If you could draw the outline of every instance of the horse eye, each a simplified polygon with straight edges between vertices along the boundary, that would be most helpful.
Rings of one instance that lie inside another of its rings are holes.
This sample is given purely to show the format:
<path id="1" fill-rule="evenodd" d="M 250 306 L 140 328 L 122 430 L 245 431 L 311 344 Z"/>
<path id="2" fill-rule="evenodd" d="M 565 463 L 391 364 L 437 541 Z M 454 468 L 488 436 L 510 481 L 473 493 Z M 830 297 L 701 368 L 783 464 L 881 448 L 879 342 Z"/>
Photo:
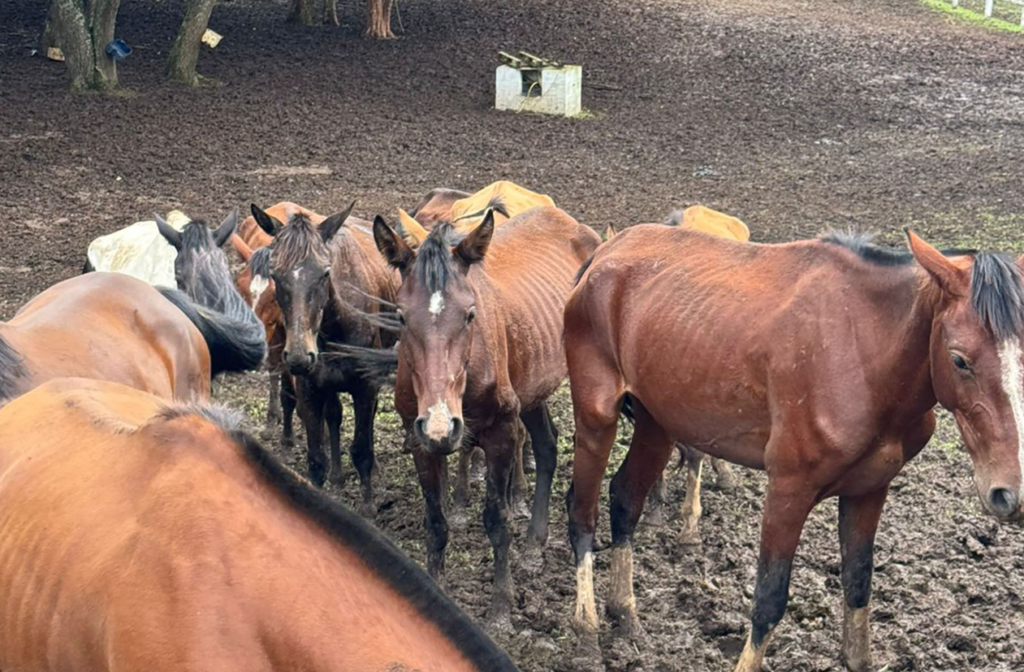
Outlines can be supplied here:
<path id="1" fill-rule="evenodd" d="M 396 311 L 398 321 L 401 326 L 405 326 L 406 322 L 403 314 L 401 310 Z"/>
<path id="2" fill-rule="evenodd" d="M 970 371 L 970 367 L 966 361 L 961 355 L 954 353 L 952 355 L 952 359 L 955 366 L 959 369 L 963 371 Z"/>
<path id="3" fill-rule="evenodd" d="M 476 312 L 475 307 L 471 307 L 467 312 L 466 317 L 466 325 L 470 324 L 474 320 Z"/>

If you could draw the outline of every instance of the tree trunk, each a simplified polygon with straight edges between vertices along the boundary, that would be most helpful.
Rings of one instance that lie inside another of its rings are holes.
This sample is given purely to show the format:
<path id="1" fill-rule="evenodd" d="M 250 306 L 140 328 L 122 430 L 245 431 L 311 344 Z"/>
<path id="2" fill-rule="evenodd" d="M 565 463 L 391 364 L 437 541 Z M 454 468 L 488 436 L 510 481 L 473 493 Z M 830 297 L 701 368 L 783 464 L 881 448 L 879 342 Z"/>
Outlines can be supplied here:
<path id="1" fill-rule="evenodd" d="M 323 23 L 332 23 L 335 27 L 339 27 L 340 23 L 337 10 L 337 0 L 324 0 Z"/>
<path id="2" fill-rule="evenodd" d="M 52 1 L 49 8 L 45 25 L 41 40 L 41 51 L 45 54 L 48 49 L 52 47 L 59 47 L 58 26 L 58 4 Z"/>
<path id="3" fill-rule="evenodd" d="M 108 90 L 117 87 L 116 63 L 105 53 L 106 45 L 113 39 L 117 13 L 119 8 L 120 0 L 92 0 L 87 16 L 81 0 L 52 0 L 51 11 L 52 26 L 51 32 L 64 53 L 66 66 L 72 89 L 77 91 L 86 90 Z"/>
<path id="4" fill-rule="evenodd" d="M 194 86 L 200 82 L 196 69 L 202 37 L 206 30 L 215 0 L 187 0 L 183 19 L 169 54 L 168 61 L 167 75 L 170 79 Z"/>
<path id="5" fill-rule="evenodd" d="M 392 39 L 395 37 L 391 29 L 391 16 L 392 0 L 367 0 L 367 12 L 368 20 L 365 34 L 370 37 L 374 37 L 380 39 Z"/>
<path id="6" fill-rule="evenodd" d="M 293 0 L 288 19 L 290 21 L 298 20 L 303 24 L 307 26 L 312 26 L 316 24 L 315 9 L 316 0 Z"/>

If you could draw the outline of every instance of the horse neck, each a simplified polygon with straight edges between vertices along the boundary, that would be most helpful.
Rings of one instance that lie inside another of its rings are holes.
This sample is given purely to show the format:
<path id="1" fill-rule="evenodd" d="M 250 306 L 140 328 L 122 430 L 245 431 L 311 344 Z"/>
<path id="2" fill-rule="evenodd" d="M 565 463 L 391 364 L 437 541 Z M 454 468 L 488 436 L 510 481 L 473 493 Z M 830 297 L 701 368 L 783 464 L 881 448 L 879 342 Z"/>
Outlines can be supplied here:
<path id="1" fill-rule="evenodd" d="M 352 231 L 343 226 L 330 245 L 331 269 L 331 294 L 324 316 L 322 329 L 331 331 L 336 338 L 343 338 L 348 342 L 374 339 L 378 330 L 365 319 L 364 314 L 379 312 L 380 304 L 369 297 L 374 296 L 391 303 L 395 300 L 396 288 L 384 268 L 374 268 L 373 262 Z"/>
<path id="2" fill-rule="evenodd" d="M 28 375 L 22 357 L 14 347 L 11 341 L 6 337 L 8 332 L 13 331 L 14 327 L 0 321 L 0 406 L 20 392 L 19 381 Z"/>
<path id="3" fill-rule="evenodd" d="M 191 297 L 195 302 L 219 313 L 230 320 L 238 322 L 251 329 L 263 329 L 262 323 L 256 315 L 253 309 L 244 300 L 231 276 L 226 263 L 221 264 L 212 258 L 202 271 L 202 296 Z M 220 250 L 214 250 L 211 254 L 218 254 Z"/>

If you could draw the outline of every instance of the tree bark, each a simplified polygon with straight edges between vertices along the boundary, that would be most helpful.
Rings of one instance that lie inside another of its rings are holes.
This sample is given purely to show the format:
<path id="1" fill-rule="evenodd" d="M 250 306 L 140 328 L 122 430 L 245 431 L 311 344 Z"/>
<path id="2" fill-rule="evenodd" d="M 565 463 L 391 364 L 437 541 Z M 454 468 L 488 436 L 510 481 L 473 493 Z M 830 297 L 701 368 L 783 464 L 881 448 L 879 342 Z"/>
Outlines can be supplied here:
<path id="1" fill-rule="evenodd" d="M 337 0 L 324 0 L 323 23 L 331 23 L 336 27 L 340 27 L 340 23 L 337 10 Z"/>
<path id="2" fill-rule="evenodd" d="M 216 0 L 187 0 L 183 19 L 169 54 L 168 59 L 167 75 L 170 79 L 194 86 L 199 84 L 200 79 L 196 71 L 202 37 L 206 30 Z"/>
<path id="3" fill-rule="evenodd" d="M 45 53 L 50 47 L 59 47 L 58 26 L 58 6 L 56 2 L 51 2 L 48 12 L 44 29 L 41 40 L 41 51 Z"/>
<path id="4" fill-rule="evenodd" d="M 289 15 L 288 20 L 293 21 L 297 20 L 307 26 L 312 26 L 316 24 L 315 9 L 316 0 L 293 0 Z"/>
<path id="5" fill-rule="evenodd" d="M 367 0 L 367 25 L 365 33 L 368 37 L 372 37 L 380 39 L 393 39 L 395 36 L 391 29 L 391 12 L 393 0 Z"/>
<path id="6" fill-rule="evenodd" d="M 72 89 L 77 91 L 86 90 L 108 90 L 117 87 L 116 63 L 105 52 L 106 46 L 113 38 L 120 0 L 92 0 L 87 14 L 81 0 L 51 0 L 52 34 L 64 53 L 66 66 Z"/>

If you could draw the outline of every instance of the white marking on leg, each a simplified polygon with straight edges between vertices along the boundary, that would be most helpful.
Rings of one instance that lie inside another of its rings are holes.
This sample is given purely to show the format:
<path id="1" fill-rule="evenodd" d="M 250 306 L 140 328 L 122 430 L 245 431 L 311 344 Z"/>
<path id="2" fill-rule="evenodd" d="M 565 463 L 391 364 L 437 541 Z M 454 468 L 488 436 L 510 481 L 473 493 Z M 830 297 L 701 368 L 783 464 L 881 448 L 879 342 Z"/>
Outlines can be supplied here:
<path id="1" fill-rule="evenodd" d="M 610 590 L 608 606 L 610 612 L 619 619 L 636 617 L 636 603 L 633 588 L 633 553 L 631 543 L 625 545 L 613 548 L 611 556 L 611 573 Z"/>
<path id="2" fill-rule="evenodd" d="M 1018 339 L 1008 339 L 999 346 L 998 351 L 1002 374 L 1002 386 L 1008 397 L 1013 415 L 1018 446 L 1018 462 L 1021 473 L 1021 480 L 1018 493 L 1019 501 L 1024 501 L 1024 376 L 1022 376 L 1021 363 L 1022 351 Z"/>
<path id="3" fill-rule="evenodd" d="M 760 672 L 761 669 L 768 640 L 768 634 L 760 646 L 756 647 L 752 644 L 750 635 L 749 634 L 739 660 L 733 672 Z"/>
<path id="4" fill-rule="evenodd" d="M 872 669 L 870 642 L 870 608 L 867 606 L 855 609 L 851 609 L 844 601 L 844 638 L 842 656 L 847 669 L 856 672 L 867 672 Z"/>
<path id="5" fill-rule="evenodd" d="M 578 565 L 576 577 L 577 596 L 575 614 L 575 623 L 591 632 L 597 632 L 598 624 L 594 591 L 593 562 L 593 553 L 589 551 L 584 554 L 583 561 Z"/>
<path id="6" fill-rule="evenodd" d="M 445 304 L 443 295 L 441 291 L 436 291 L 431 296 L 429 306 L 429 311 L 433 319 L 440 315 L 444 309 Z"/>

